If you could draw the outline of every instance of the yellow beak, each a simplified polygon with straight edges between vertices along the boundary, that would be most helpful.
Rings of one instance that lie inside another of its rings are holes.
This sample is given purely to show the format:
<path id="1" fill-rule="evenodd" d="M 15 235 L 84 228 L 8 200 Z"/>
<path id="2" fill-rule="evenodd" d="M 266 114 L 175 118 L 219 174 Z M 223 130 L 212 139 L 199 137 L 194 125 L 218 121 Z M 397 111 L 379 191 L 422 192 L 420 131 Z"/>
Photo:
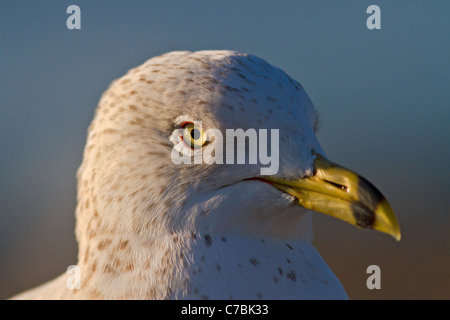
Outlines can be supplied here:
<path id="1" fill-rule="evenodd" d="M 391 207 L 380 191 L 364 178 L 355 173 L 336 164 L 331 162 L 320 155 L 316 155 L 314 162 L 314 175 L 295 180 L 291 180 L 269 176 L 260 177 L 269 182 L 275 187 L 295 197 L 300 205 L 308 209 L 327 214 L 347 222 L 361 228 L 371 228 L 389 234 L 399 241 L 401 237 L 400 228 L 394 213 Z"/>

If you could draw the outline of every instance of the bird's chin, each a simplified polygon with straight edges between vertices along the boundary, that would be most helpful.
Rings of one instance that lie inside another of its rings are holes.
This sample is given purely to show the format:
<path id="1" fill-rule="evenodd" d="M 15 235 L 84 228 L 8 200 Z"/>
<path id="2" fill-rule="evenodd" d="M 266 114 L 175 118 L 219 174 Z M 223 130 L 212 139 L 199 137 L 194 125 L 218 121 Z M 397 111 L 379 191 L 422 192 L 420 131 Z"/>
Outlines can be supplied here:
<path id="1" fill-rule="evenodd" d="M 304 210 L 304 208 L 300 206 L 299 207 L 299 202 L 297 198 L 289 194 L 278 189 L 272 182 L 260 177 L 251 177 L 253 178 L 249 178 L 242 180 L 245 181 L 253 181 L 259 183 L 257 184 L 262 183 L 270 186 L 269 189 L 271 193 L 275 193 L 277 197 L 287 201 L 286 204 L 286 208 L 290 208 L 293 207 L 300 212 L 308 211 L 309 210 Z"/>
<path id="2" fill-rule="evenodd" d="M 307 210 L 300 206 L 294 206 L 294 197 L 258 179 L 246 179 L 222 187 L 209 194 L 207 199 L 202 199 L 202 203 L 212 204 L 211 210 L 206 209 L 207 212 L 214 212 L 214 215 L 203 215 L 199 216 L 199 223 L 204 223 L 205 227 L 210 228 L 220 233 L 225 233 L 230 232 L 234 233 L 253 234 L 275 236 L 272 234 L 275 224 L 280 231 L 289 226 L 294 224 Z"/>

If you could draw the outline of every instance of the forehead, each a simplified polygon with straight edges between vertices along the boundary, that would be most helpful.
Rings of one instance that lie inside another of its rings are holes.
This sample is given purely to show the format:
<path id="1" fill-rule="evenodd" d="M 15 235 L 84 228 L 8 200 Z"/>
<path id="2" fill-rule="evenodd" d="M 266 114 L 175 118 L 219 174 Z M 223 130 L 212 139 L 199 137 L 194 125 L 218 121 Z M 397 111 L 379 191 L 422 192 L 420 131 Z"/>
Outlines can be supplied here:
<path id="1" fill-rule="evenodd" d="M 154 117 L 166 123 L 171 122 L 181 115 L 187 114 L 193 119 L 220 126 L 224 128 L 267 128 L 285 126 L 298 126 L 304 123 L 313 123 L 316 115 L 313 105 L 301 85 L 290 77 L 282 70 L 271 65 L 256 56 L 230 51 L 202 51 L 198 52 L 174 52 L 150 59 L 141 66 L 130 71 L 120 83 L 133 83 L 142 100 L 146 101 L 152 107 L 145 112 L 153 113 Z"/>
<path id="2" fill-rule="evenodd" d="M 300 84 L 289 76 L 283 71 L 254 56 L 248 55 L 237 55 L 229 57 L 220 69 L 229 70 L 225 77 L 221 78 L 219 98 L 213 109 L 215 113 L 221 117 L 227 126 L 244 128 L 248 127 L 261 128 L 279 128 L 283 126 L 297 126 L 303 123 L 314 121 L 315 115 L 315 110 L 308 96 Z"/>

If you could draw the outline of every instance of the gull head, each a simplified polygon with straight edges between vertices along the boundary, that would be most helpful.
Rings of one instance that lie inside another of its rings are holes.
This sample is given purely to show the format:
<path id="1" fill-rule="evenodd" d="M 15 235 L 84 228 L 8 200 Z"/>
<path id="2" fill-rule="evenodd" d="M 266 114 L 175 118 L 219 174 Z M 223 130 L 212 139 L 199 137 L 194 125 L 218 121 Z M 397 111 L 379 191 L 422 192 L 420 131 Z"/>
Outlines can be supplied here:
<path id="1" fill-rule="evenodd" d="M 393 211 L 384 197 L 370 182 L 355 173 L 328 160 L 317 139 L 318 116 L 313 104 L 302 86 L 283 71 L 252 55 L 231 51 L 211 51 L 183 52 L 169 53 L 149 60 L 112 83 L 101 99 L 89 131 L 83 161 L 78 173 L 77 235 L 83 260 L 88 253 L 89 243 L 94 238 L 99 246 L 106 235 L 129 235 L 144 239 L 166 234 L 184 233 L 236 234 L 287 239 L 310 240 L 312 233 L 310 210 L 325 213 L 350 223 L 358 227 L 376 229 L 400 239 L 400 230 Z"/>

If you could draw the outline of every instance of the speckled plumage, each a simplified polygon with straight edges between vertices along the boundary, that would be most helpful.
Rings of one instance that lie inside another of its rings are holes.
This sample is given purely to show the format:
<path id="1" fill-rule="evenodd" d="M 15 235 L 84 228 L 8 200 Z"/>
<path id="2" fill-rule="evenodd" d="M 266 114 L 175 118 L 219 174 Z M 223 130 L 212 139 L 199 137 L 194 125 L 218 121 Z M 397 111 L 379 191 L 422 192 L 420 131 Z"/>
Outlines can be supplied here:
<path id="1" fill-rule="evenodd" d="M 310 243 L 312 232 L 310 213 L 301 207 L 292 205 L 295 199 L 262 182 L 246 179 L 258 176 L 260 165 L 209 165 L 205 164 L 175 165 L 170 158 L 173 143 L 168 139 L 179 124 L 175 120 L 181 116 L 202 122 L 204 128 L 280 129 L 280 163 L 278 175 L 285 177 L 312 175 L 312 151 L 323 152 L 313 133 L 317 122 L 315 109 L 301 85 L 281 70 L 254 56 L 231 51 L 211 51 L 169 53 L 149 60 L 112 83 L 101 99 L 89 131 L 82 164 L 78 172 L 77 238 L 79 245 L 78 265 L 81 271 L 81 289 L 71 290 L 66 287 L 67 273 L 41 287 L 24 293 L 15 298 L 94 299 L 268 299 L 346 298 L 346 293 L 335 276 Z"/>

